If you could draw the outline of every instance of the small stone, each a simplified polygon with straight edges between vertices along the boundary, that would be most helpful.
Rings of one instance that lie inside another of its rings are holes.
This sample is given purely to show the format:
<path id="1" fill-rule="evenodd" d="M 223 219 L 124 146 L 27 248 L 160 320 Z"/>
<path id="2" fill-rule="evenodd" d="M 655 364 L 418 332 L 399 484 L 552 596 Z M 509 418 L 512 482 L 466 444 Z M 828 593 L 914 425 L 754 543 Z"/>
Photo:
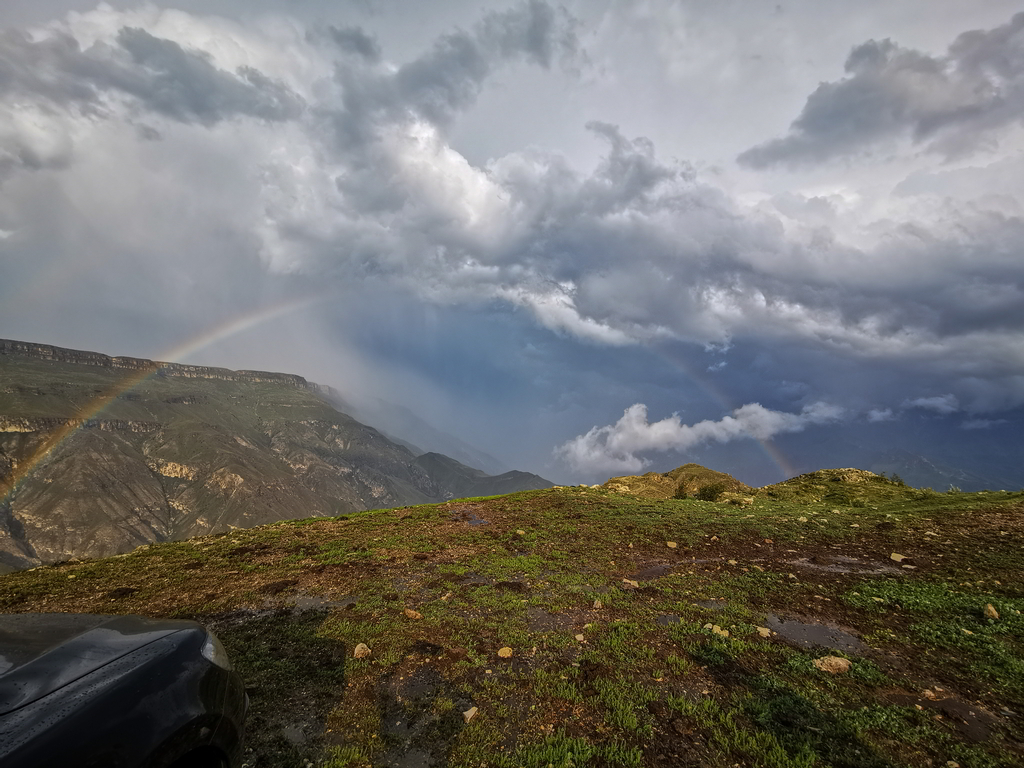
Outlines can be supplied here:
<path id="1" fill-rule="evenodd" d="M 766 638 L 770 637 L 771 633 L 770 629 L 766 627 L 756 627 L 756 631 L 762 638 Z"/>
<path id="2" fill-rule="evenodd" d="M 804 523 L 808 522 L 808 518 L 804 516 L 800 516 L 799 518 L 798 516 L 798 522 Z"/>
<path id="3" fill-rule="evenodd" d="M 371 649 L 364 643 L 360 643 L 355 646 L 353 654 L 354 658 L 363 658 L 367 657 L 371 655 Z"/>
<path id="4" fill-rule="evenodd" d="M 900 554 L 895 552 L 890 554 L 890 559 L 897 563 L 901 563 L 908 559 L 905 555 Z"/>
<path id="5" fill-rule="evenodd" d="M 716 542 L 720 539 L 716 536 L 712 536 L 709 541 Z"/>
<path id="6" fill-rule="evenodd" d="M 447 601 L 452 597 L 453 593 L 449 591 L 439 599 L 446 602 Z"/>
<path id="7" fill-rule="evenodd" d="M 706 623 L 703 628 L 709 630 L 714 626 L 712 623 Z"/>
<path id="8" fill-rule="evenodd" d="M 961 628 L 963 633 L 968 635 L 972 635 L 975 634 L 971 631 L 967 629 L 963 628 Z"/>
<path id="9" fill-rule="evenodd" d="M 986 618 L 993 620 L 998 620 L 1000 616 L 998 612 L 991 603 L 985 605 L 984 614 Z"/>
<path id="10" fill-rule="evenodd" d="M 603 605 L 601 601 L 599 600 L 595 600 L 593 604 L 593 608 L 596 609 L 602 609 Z"/>
<path id="11" fill-rule="evenodd" d="M 622 580 L 624 584 L 635 589 L 640 587 L 638 581 L 632 580 L 624 578 Z"/>
<path id="12" fill-rule="evenodd" d="M 951 760 L 950 760 L 945 763 L 946 768 L 960 768 L 960 764 L 958 762 Z"/>
<path id="13" fill-rule="evenodd" d="M 405 616 L 410 619 L 415 620 L 419 620 L 423 618 L 422 614 L 412 609 L 406 608 L 404 611 Z"/>
<path id="14" fill-rule="evenodd" d="M 467 710 L 462 713 L 465 723 L 469 723 L 478 713 L 478 707 L 474 706 Z"/>
<path id="15" fill-rule="evenodd" d="M 520 529 L 516 531 L 517 534 L 521 536 L 525 535 L 526 532 L 524 530 Z"/>
<path id="16" fill-rule="evenodd" d="M 718 625 L 713 625 L 711 628 L 712 633 L 720 636 L 727 639 L 730 635 L 729 631 L 722 628 Z"/>
<path id="17" fill-rule="evenodd" d="M 738 564 L 736 560 L 735 559 L 731 559 L 726 562 L 730 565 L 736 565 Z"/>
<path id="18" fill-rule="evenodd" d="M 829 655 L 812 661 L 813 665 L 819 670 L 833 674 L 839 674 L 848 672 L 852 668 L 852 663 L 848 659 Z"/>
<path id="19" fill-rule="evenodd" d="M 678 545 L 677 542 L 671 541 L 666 541 L 666 546 L 671 549 L 675 549 Z"/>
<path id="20" fill-rule="evenodd" d="M 513 650 L 509 647 L 502 647 L 497 652 L 499 657 L 504 658 L 510 658 L 513 654 Z"/>
<path id="21" fill-rule="evenodd" d="M 575 635 L 575 639 L 579 642 L 584 642 L 585 638 L 583 634 L 577 634 Z"/>

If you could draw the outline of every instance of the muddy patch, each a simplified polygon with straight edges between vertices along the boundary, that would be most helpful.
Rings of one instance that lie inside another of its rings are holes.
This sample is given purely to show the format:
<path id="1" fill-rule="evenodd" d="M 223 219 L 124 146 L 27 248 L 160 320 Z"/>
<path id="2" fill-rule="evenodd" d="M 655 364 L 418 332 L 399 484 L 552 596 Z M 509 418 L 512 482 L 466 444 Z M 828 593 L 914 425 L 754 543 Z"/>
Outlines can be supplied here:
<path id="1" fill-rule="evenodd" d="M 987 740 L 991 734 L 992 730 L 998 723 L 997 718 L 979 706 L 953 697 L 941 698 L 929 698 L 908 694 L 894 694 L 886 697 L 891 703 L 936 711 L 943 720 L 970 741 L 979 742 Z"/>
<path id="2" fill-rule="evenodd" d="M 864 560 L 856 557 L 839 555 L 817 555 L 807 558 L 800 558 L 784 561 L 786 564 L 794 567 L 830 573 L 862 575 L 897 575 L 906 573 L 894 565 L 876 561 Z"/>
<path id="3" fill-rule="evenodd" d="M 652 581 L 670 574 L 674 570 L 675 566 L 671 564 L 663 563 L 659 563 L 649 565 L 637 572 L 627 577 L 631 580 L 641 582 L 645 582 Z"/>
<path id="4" fill-rule="evenodd" d="M 853 634 L 835 626 L 816 622 L 806 622 L 796 619 L 782 619 L 772 614 L 768 614 L 765 619 L 765 625 L 785 641 L 793 645 L 807 649 L 822 648 L 856 654 L 868 650 L 868 646 Z"/>
<path id="5" fill-rule="evenodd" d="M 573 617 L 567 614 L 559 613 L 552 613 L 542 608 L 535 606 L 528 606 L 526 610 L 528 629 L 533 632 L 544 632 L 567 631 L 571 630 L 574 624 Z"/>
<path id="6" fill-rule="evenodd" d="M 656 618 L 656 624 L 663 626 L 671 626 L 681 623 L 681 618 L 677 615 L 661 615 Z"/>
<path id="7" fill-rule="evenodd" d="M 378 689 L 378 700 L 381 712 L 380 741 L 387 749 L 374 763 L 387 768 L 431 768 L 447 765 L 447 754 L 453 741 L 465 724 L 462 713 L 473 706 L 473 702 L 464 696 L 430 664 L 413 665 L 403 663 L 381 680 Z"/>

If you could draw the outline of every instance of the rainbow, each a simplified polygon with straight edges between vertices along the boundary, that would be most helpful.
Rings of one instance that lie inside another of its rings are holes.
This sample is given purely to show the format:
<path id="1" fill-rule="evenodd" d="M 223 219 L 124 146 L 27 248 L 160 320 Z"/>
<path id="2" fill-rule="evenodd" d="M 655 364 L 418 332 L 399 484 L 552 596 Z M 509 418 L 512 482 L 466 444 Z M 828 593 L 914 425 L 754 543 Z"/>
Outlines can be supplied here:
<path id="1" fill-rule="evenodd" d="M 695 384 L 722 407 L 725 412 L 732 413 L 738 406 L 731 401 L 726 394 L 705 377 L 693 371 L 682 357 L 671 353 L 665 349 L 658 349 L 652 345 L 651 350 L 663 360 L 677 369 L 687 378 Z M 797 471 L 777 447 L 769 440 L 763 440 L 754 438 L 764 454 L 780 471 L 783 475 L 783 479 L 788 479 L 797 475 Z"/>
<path id="2" fill-rule="evenodd" d="M 6 503 L 24 479 L 63 442 L 97 416 L 119 396 L 137 386 L 158 372 L 167 363 L 156 361 L 146 361 L 145 365 L 119 380 L 114 386 L 92 399 L 76 414 L 46 438 L 29 458 L 19 463 L 9 477 L 0 482 L 0 504 Z M 201 349 L 276 318 L 304 309 L 329 297 L 326 292 L 284 301 L 233 317 L 225 322 L 206 329 L 160 354 L 160 358 L 174 360 L 183 358 Z"/>

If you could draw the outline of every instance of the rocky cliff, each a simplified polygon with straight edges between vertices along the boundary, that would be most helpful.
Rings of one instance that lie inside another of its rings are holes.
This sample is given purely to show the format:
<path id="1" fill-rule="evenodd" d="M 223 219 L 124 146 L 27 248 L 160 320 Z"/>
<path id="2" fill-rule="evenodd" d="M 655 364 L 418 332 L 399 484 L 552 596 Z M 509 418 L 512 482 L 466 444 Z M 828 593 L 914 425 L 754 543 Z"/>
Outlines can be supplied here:
<path id="1" fill-rule="evenodd" d="M 184 538 L 286 519 L 336 515 L 363 510 L 450 499 L 470 488 L 476 496 L 552 485 L 527 472 L 494 478 L 470 468 L 454 473 L 441 462 L 419 462 L 410 450 L 333 408 L 325 397 L 333 392 L 296 375 L 192 366 L 84 352 L 16 341 L 0 342 L 0 570 L 10 570 L 77 557 L 114 555 L 146 543 Z"/>

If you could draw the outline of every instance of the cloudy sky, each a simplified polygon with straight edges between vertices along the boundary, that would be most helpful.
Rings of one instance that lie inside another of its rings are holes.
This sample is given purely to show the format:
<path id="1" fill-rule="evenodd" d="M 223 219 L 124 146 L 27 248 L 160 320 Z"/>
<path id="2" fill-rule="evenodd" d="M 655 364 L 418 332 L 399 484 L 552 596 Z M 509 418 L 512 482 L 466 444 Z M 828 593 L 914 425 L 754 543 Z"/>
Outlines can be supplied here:
<path id="1" fill-rule="evenodd" d="M 173 5 L 70 0 L 3 0 L 0 23 L 0 336 L 113 353 L 297 373 L 336 387 L 355 403 L 383 397 L 516 467 L 572 483 L 708 459 L 756 484 L 840 460 L 851 443 L 881 450 L 900 436 L 906 449 L 1013 440 L 1024 408 L 1024 20 L 1019 4 L 1001 0 L 811 1 L 583 0 L 555 3 L 376 0 L 183 0 Z"/>

